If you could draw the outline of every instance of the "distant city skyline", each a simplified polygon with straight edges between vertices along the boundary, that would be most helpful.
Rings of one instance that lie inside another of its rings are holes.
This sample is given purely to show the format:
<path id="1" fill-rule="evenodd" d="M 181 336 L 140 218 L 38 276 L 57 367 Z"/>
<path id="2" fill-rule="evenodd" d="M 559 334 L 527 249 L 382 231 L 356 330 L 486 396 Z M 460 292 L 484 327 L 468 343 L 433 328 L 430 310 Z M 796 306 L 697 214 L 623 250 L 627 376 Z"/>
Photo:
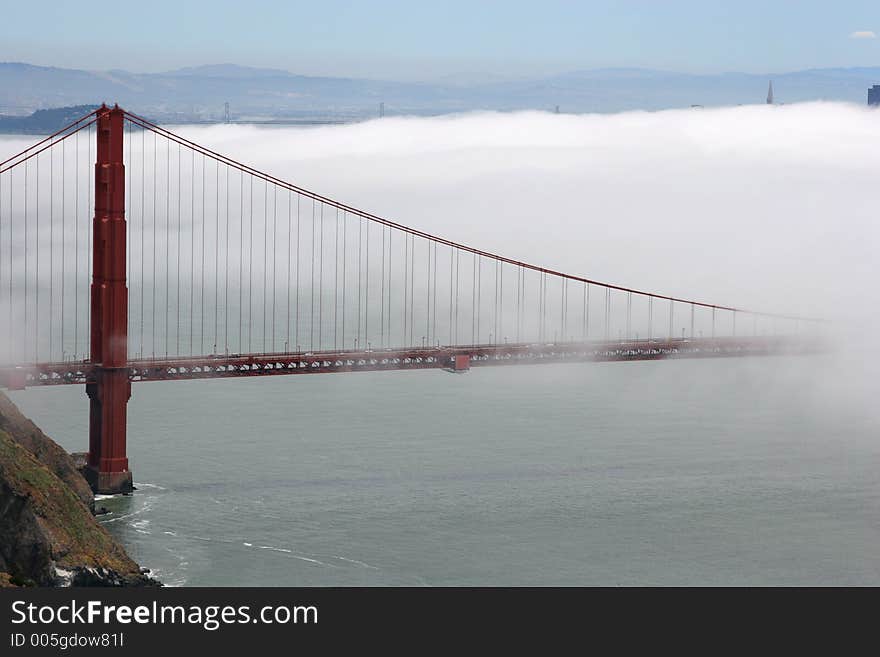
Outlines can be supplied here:
<path id="1" fill-rule="evenodd" d="M 142 5 L 118 5 L 108 12 L 70 11 L 70 3 L 53 0 L 35 3 L 12 3 L 4 7 L 0 31 L 0 61 L 24 61 L 36 64 L 102 70 L 121 68 L 139 72 L 156 72 L 188 66 L 228 62 L 248 66 L 278 68 L 302 74 L 428 81 L 455 75 L 519 77 L 607 67 L 635 67 L 698 73 L 733 71 L 764 73 L 814 68 L 875 65 L 880 59 L 880 4 L 873 0 L 844 0 L 831 6 L 827 2 L 683 0 L 659 3 L 630 0 L 573 3 L 558 0 L 491 2 L 410 3 L 399 0 L 377 0 L 371 3 L 331 0 L 320 3 L 221 0 L 185 3 L 153 0 L 147 13 Z"/>

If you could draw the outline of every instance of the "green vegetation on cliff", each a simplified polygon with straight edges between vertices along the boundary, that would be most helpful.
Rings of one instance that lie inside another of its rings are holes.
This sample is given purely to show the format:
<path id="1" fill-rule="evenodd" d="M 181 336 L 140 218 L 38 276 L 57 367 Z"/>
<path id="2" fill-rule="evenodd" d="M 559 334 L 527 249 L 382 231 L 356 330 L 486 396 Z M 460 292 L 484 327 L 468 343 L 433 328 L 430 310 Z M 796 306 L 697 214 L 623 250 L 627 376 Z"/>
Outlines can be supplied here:
<path id="1" fill-rule="evenodd" d="M 4 395 L 0 392 L 0 586 L 11 584 L 49 586 L 70 585 L 127 586 L 147 585 L 155 583 L 145 575 L 117 541 L 95 520 L 90 507 L 94 497 L 68 454 L 26 419 Z"/>
<path id="2" fill-rule="evenodd" d="M 69 486 L 82 501 L 91 508 L 93 504 L 93 494 L 87 483 L 78 470 L 69 454 L 40 430 L 31 420 L 24 416 L 8 397 L 0 392 L 0 431 L 5 431 L 19 444 L 29 451 Z"/>
<path id="3" fill-rule="evenodd" d="M 0 431 L 0 534 L 3 538 L 0 544 L 0 569 L 9 573 L 15 581 L 44 585 L 64 583 L 65 571 L 70 571 L 68 578 L 88 578 L 87 569 L 98 571 L 90 574 L 103 577 L 108 574 L 122 583 L 130 579 L 131 583 L 142 578 L 139 568 L 105 529 L 97 523 L 89 509 L 66 484 L 5 432 Z"/>

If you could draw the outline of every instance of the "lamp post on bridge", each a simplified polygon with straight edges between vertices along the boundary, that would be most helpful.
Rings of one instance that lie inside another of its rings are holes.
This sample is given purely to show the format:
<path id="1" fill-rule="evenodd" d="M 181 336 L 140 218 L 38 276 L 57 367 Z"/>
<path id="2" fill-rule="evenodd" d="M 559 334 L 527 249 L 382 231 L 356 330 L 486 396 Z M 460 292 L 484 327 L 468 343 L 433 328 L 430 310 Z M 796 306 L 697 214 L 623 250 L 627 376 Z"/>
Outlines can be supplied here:
<path id="1" fill-rule="evenodd" d="M 97 156 L 95 166 L 95 213 L 93 223 L 93 277 L 91 285 L 91 319 L 90 358 L 94 367 L 85 386 L 90 402 L 89 446 L 88 462 L 84 474 L 93 490 L 103 494 L 126 493 L 132 490 L 132 475 L 128 467 L 126 448 L 127 403 L 132 392 L 128 374 L 127 335 L 128 313 L 128 293 L 126 279 L 125 173 L 123 161 L 124 113 L 117 105 L 111 109 L 103 105 L 97 112 Z"/>

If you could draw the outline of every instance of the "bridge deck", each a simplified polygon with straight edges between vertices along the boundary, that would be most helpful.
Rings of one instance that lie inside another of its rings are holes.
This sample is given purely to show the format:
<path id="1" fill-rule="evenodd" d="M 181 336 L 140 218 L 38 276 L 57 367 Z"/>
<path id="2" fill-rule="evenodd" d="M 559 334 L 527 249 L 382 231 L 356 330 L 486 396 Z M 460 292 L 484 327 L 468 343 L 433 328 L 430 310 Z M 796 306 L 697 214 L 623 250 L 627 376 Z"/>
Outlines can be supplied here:
<path id="1" fill-rule="evenodd" d="M 173 380 L 272 375 L 420 369 L 455 369 L 456 356 L 468 356 L 470 366 L 529 364 L 560 362 L 610 362 L 683 358 L 704 358 L 814 353 L 824 350 L 824 345 L 815 339 L 778 336 L 774 337 L 740 337 L 650 340 L 630 340 L 557 343 L 522 343 L 357 350 L 330 350 L 307 352 L 259 354 L 230 354 L 195 357 L 130 359 L 127 366 L 130 381 Z M 0 366 L 0 386 L 12 389 L 43 385 L 85 384 L 97 366 L 87 361 L 67 361 L 14 366 Z"/>

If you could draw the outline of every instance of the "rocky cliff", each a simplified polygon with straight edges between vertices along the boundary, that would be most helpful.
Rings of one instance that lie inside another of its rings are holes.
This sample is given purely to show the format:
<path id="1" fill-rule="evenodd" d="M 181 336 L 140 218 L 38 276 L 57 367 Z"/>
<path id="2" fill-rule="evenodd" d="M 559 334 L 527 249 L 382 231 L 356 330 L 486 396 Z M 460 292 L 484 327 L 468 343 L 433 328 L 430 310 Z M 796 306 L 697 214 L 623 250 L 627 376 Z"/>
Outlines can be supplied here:
<path id="1" fill-rule="evenodd" d="M 96 521 L 92 513 L 93 496 L 70 456 L 19 412 L 9 399 L 0 392 L 0 584 L 52 586 L 137 586 L 155 584 L 125 552 L 121 545 Z"/>
<path id="2" fill-rule="evenodd" d="M 89 507 L 93 508 L 94 500 L 92 492 L 86 481 L 79 472 L 73 460 L 67 452 L 45 434 L 29 419 L 23 415 L 7 396 L 0 392 L 0 431 L 6 432 L 15 441 L 30 452 L 44 465 L 57 476 Z"/>

